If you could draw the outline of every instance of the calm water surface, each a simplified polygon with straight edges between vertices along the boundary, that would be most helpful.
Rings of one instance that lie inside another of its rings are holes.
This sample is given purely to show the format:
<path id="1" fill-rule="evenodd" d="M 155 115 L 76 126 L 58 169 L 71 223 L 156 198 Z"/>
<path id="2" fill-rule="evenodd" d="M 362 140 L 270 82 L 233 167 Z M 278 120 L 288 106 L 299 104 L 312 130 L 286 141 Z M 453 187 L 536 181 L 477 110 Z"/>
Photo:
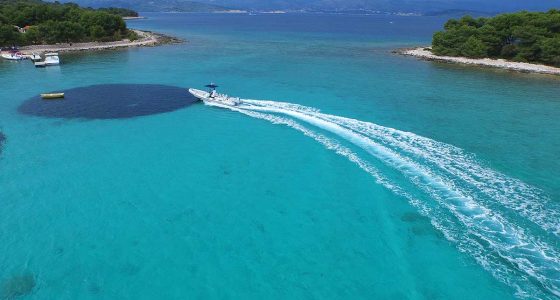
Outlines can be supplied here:
<path id="1" fill-rule="evenodd" d="M 21 299 L 264 299 L 505 299 L 519 297 L 549 299 L 560 296 L 560 82 L 558 78 L 425 62 L 390 54 L 394 48 L 430 43 L 431 33 L 446 21 L 440 18 L 379 16 L 146 14 L 148 19 L 128 22 L 130 27 L 167 33 L 186 39 L 188 43 L 158 47 L 61 55 L 63 66 L 37 70 L 29 63 L 0 61 L 0 299 L 17 295 L 17 282 L 27 286 Z M 238 111 L 195 104 L 178 89 L 202 86 L 212 80 L 221 84 L 223 91 L 248 99 L 267 99 L 271 102 L 249 101 Z M 70 90 L 72 96 L 55 106 L 43 107 L 35 97 L 45 91 Z"/>

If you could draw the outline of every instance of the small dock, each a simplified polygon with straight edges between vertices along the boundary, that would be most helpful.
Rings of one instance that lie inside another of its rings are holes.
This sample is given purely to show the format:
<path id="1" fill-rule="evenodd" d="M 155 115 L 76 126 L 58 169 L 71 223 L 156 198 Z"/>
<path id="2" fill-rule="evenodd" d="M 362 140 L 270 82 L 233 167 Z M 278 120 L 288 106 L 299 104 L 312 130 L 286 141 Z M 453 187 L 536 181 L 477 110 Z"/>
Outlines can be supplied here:
<path id="1" fill-rule="evenodd" d="M 33 54 L 25 55 L 33 62 L 37 62 L 42 60 L 42 58 L 40 54 L 36 53 L 31 53 Z"/>

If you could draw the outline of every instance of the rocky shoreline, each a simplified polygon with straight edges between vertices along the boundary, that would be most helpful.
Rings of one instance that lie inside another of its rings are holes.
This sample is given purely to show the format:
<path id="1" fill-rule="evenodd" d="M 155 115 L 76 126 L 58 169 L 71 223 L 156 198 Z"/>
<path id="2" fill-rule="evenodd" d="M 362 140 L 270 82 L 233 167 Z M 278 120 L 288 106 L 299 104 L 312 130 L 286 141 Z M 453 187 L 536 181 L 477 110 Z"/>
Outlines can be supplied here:
<path id="1" fill-rule="evenodd" d="M 21 47 L 20 52 L 27 55 L 34 53 L 61 52 L 90 51 L 124 48 L 137 47 L 145 47 L 156 46 L 166 44 L 175 44 L 184 42 L 184 40 L 158 33 L 148 31 L 136 30 L 132 30 L 138 34 L 139 38 L 138 40 L 131 41 L 127 39 L 111 42 L 99 42 L 77 43 L 46 45 L 34 45 Z"/>
<path id="2" fill-rule="evenodd" d="M 560 68 L 544 65 L 509 61 L 502 59 L 489 59 L 491 58 L 476 59 L 461 57 L 439 56 L 432 53 L 430 48 L 419 47 L 421 48 L 414 48 L 400 49 L 393 52 L 403 55 L 410 56 L 426 60 L 442 62 L 460 64 L 481 66 L 504 69 L 518 72 L 529 73 L 534 73 L 554 75 L 560 75 Z"/>
<path id="3" fill-rule="evenodd" d="M 134 17 L 130 16 L 128 17 L 123 17 L 123 20 L 133 20 L 146 19 L 146 17 L 142 16 L 138 16 Z"/>

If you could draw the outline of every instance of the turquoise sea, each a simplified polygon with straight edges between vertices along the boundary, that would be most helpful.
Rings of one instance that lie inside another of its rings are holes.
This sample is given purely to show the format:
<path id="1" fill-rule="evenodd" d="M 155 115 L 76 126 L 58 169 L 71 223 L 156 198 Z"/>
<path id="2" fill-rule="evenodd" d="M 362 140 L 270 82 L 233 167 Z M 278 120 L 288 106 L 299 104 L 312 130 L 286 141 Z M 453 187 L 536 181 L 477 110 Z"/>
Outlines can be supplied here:
<path id="1" fill-rule="evenodd" d="M 445 18 L 419 17 L 290 14 L 284 15 L 146 14 L 149 19 L 130 21 L 128 26 L 165 33 L 187 39 L 183 44 L 90 53 L 62 54 L 62 66 L 36 70 L 30 63 L 0 61 L 0 299 L 551 299 L 560 298 L 560 78 L 420 61 L 390 53 L 394 48 L 429 44 L 432 32 L 441 28 Z M 231 110 L 192 102 L 185 88 L 201 88 L 211 80 L 221 85 L 221 91 L 247 99 L 241 107 Z M 66 100 L 46 103 L 36 98 L 40 92 L 67 90 Z"/>

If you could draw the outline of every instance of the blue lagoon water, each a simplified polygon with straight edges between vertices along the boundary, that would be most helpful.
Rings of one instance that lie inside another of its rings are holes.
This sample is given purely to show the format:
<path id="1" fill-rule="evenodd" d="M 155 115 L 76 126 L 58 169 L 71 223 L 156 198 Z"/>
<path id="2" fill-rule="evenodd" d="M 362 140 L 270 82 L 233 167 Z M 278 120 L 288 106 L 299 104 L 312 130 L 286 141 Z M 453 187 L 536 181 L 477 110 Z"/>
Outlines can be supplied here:
<path id="1" fill-rule="evenodd" d="M 129 22 L 130 27 L 157 31 L 184 38 L 187 43 L 158 47 L 61 55 L 62 66 L 37 70 L 29 63 L 0 62 L 0 297 L 29 299 L 501 299 L 520 298 L 553 299 L 560 296 L 560 86 L 559 78 L 418 61 L 390 53 L 396 48 L 429 43 L 432 32 L 440 28 L 445 19 L 422 17 L 320 15 L 257 15 L 147 14 L 149 19 Z M 202 86 L 212 80 L 221 84 L 226 92 L 249 100 L 235 111 L 196 103 L 179 89 Z M 69 97 L 59 103 L 43 103 L 36 98 L 40 92 L 66 90 Z"/>

